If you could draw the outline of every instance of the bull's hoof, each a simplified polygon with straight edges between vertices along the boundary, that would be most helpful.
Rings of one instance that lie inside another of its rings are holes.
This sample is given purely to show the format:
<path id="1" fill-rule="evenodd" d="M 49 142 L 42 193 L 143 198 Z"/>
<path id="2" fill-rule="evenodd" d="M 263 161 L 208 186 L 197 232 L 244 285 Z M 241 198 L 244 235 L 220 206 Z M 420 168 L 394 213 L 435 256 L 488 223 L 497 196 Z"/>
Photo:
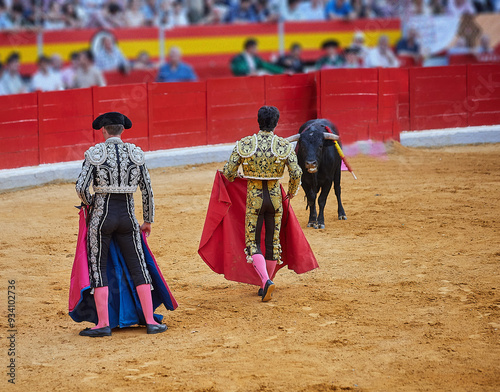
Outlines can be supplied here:
<path id="1" fill-rule="evenodd" d="M 307 227 L 314 227 L 315 229 L 316 222 L 309 222 L 307 225 Z"/>
<path id="2" fill-rule="evenodd" d="M 347 216 L 343 215 L 339 215 L 338 220 L 347 220 Z"/>
<path id="3" fill-rule="evenodd" d="M 325 229 L 325 224 L 318 223 L 315 227 L 317 229 Z"/>

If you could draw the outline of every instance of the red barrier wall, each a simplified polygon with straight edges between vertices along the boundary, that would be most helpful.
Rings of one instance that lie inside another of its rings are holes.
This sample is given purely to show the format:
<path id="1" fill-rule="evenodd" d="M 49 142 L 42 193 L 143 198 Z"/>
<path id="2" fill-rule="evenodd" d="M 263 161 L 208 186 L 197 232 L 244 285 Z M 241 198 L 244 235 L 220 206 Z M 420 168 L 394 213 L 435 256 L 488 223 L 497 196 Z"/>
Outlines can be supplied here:
<path id="1" fill-rule="evenodd" d="M 369 139 L 369 126 L 378 122 L 378 69 L 348 69 L 334 70 L 330 70 L 321 72 L 320 83 L 321 98 L 320 117 L 331 119 L 336 124 L 343 142 L 346 144 L 351 143 L 357 140 Z"/>
<path id="2" fill-rule="evenodd" d="M 0 169 L 82 159 L 84 150 L 102 139 L 102 132 L 91 130 L 92 119 L 106 111 L 121 111 L 133 120 L 133 128 L 125 133 L 126 140 L 136 144 L 146 150 L 153 150 L 233 142 L 257 130 L 256 112 L 264 104 L 277 106 L 282 114 L 276 133 L 281 136 L 288 136 L 296 132 L 302 123 L 312 118 L 325 117 L 333 121 L 338 127 L 342 141 L 346 144 L 365 139 L 379 140 L 398 139 L 400 130 L 416 130 L 500 124 L 500 64 L 482 64 L 447 67 L 398 69 L 336 69 L 307 74 L 221 79 L 192 83 L 144 83 L 0 97 Z"/>
<path id="3" fill-rule="evenodd" d="M 8 96 L 0 96 L 0 169 L 25 166 L 36 165 L 40 163 L 38 139 L 39 135 L 38 120 L 38 101 L 36 93 Z"/>
<path id="4" fill-rule="evenodd" d="M 265 76 L 265 99 L 266 105 L 276 106 L 280 111 L 279 132 L 280 136 L 289 136 L 296 133 L 302 124 L 307 121 L 317 117 L 317 80 L 319 77 L 319 73 L 308 73 L 291 76 L 287 75 Z M 255 112 L 254 114 L 254 124 L 255 126 Z"/>
<path id="5" fill-rule="evenodd" d="M 40 163 L 52 163 L 82 159 L 83 154 L 94 142 L 94 136 L 89 127 L 93 120 L 92 101 L 92 89 L 78 89 L 72 90 L 42 93 L 38 93 L 38 114 Z"/>
<path id="6" fill-rule="evenodd" d="M 500 67 L 497 65 L 472 65 L 467 68 L 467 81 L 468 99 L 466 107 L 469 113 L 468 122 L 469 126 L 484 125 L 489 125 L 500 124 Z"/>
<path id="7" fill-rule="evenodd" d="M 154 83 L 148 84 L 149 113 L 150 149 L 154 150 L 201 145 L 207 144 L 207 127 L 206 100 L 207 85 L 203 81 L 193 83 Z"/>
<path id="8" fill-rule="evenodd" d="M 468 126 L 468 113 L 465 104 L 467 100 L 467 66 L 450 66 L 445 68 L 447 72 L 443 72 L 441 68 L 413 68 L 409 70 L 410 96 L 411 130 L 417 130 L 434 129 L 456 127 L 464 127 Z"/>

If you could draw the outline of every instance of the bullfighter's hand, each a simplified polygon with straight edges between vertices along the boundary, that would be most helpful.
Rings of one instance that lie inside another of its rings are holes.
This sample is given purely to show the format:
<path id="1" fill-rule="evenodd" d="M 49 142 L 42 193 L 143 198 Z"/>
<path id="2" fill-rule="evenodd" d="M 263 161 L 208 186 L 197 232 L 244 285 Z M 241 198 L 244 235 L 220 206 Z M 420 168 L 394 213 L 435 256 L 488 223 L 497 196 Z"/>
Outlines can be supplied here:
<path id="1" fill-rule="evenodd" d="M 151 223 L 147 222 L 145 222 L 140 226 L 141 231 L 145 233 L 146 237 L 149 237 L 151 233 L 151 227 L 152 229 Z"/>
<path id="2" fill-rule="evenodd" d="M 287 198 L 290 200 L 296 195 L 291 194 L 287 194 Z"/>

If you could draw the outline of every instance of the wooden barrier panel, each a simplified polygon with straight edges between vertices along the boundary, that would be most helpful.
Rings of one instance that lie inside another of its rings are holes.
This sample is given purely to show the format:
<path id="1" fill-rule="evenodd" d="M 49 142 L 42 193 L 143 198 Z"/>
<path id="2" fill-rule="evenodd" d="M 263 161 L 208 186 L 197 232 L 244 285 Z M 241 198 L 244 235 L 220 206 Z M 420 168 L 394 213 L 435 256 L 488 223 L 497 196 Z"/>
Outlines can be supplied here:
<path id="1" fill-rule="evenodd" d="M 91 124 L 93 120 L 92 103 L 92 89 L 77 89 L 73 90 L 38 93 L 38 104 L 40 151 L 40 163 L 52 163 L 84 159 L 84 153 L 94 142 L 94 136 Z"/>
<path id="2" fill-rule="evenodd" d="M 411 130 L 418 130 L 461 127 L 468 127 L 467 95 L 467 66 L 449 66 L 447 67 L 417 68 L 409 68 L 410 116 L 410 124 Z"/>
<path id="3" fill-rule="evenodd" d="M 207 81 L 207 140 L 209 144 L 226 143 L 234 142 L 245 136 L 252 134 L 258 129 L 257 116 L 258 109 L 265 104 L 265 78 L 261 77 L 245 77 L 243 78 L 215 79 Z"/>
<path id="4" fill-rule="evenodd" d="M 369 139 L 369 124 L 377 124 L 378 118 L 378 69 L 337 69 L 332 70 L 321 71 L 321 106 L 320 113 L 321 117 L 331 120 L 338 128 L 343 143 L 351 143 L 356 141 Z"/>
<path id="5" fill-rule="evenodd" d="M 0 96 L 0 169 L 14 168 L 24 166 L 39 165 L 38 115 L 37 98 L 37 93 L 24 94 L 7 96 Z"/>
<path id="6" fill-rule="evenodd" d="M 306 74 L 220 79 L 191 83 L 146 83 L 40 93 L 34 93 L 0 97 L 0 169 L 82 159 L 84 151 L 92 144 L 103 140 L 102 133 L 91 129 L 92 120 L 101 113 L 118 110 L 131 118 L 133 129 L 125 131 L 125 140 L 137 144 L 145 150 L 153 150 L 233 142 L 258 130 L 257 111 L 264 104 L 276 106 L 282 111 L 276 134 L 286 136 L 295 133 L 302 123 L 310 119 L 320 117 L 328 118 L 337 125 L 342 141 L 346 143 L 370 139 L 379 140 L 398 139 L 400 130 L 416 130 L 500 124 L 500 64 L 479 64 L 463 66 L 401 69 L 336 69 Z"/>
<path id="7" fill-rule="evenodd" d="M 308 120 L 316 118 L 317 95 L 316 90 L 316 77 L 320 73 L 317 72 L 308 74 L 265 76 L 265 99 L 266 105 L 275 106 L 280 110 L 280 118 L 276 132 L 280 136 L 285 137 L 297 133 L 301 125 Z M 256 111 L 253 118 L 257 118 L 257 113 Z"/>
<path id="8" fill-rule="evenodd" d="M 206 87 L 206 82 L 195 82 L 191 83 L 152 83 L 148 84 L 149 127 L 150 149 L 155 150 L 194 146 L 207 144 Z"/>
<path id="9" fill-rule="evenodd" d="M 129 117 L 133 124 L 131 129 L 125 131 L 124 137 L 127 142 L 133 143 L 140 147 L 145 151 L 149 150 L 148 97 L 147 85 L 143 83 L 141 84 L 134 84 L 117 86 L 97 87 L 93 87 L 93 112 L 94 118 L 106 112 L 116 111 L 124 114 Z M 102 135 L 101 131 L 95 131 L 95 138 L 96 142 L 103 141 Z"/>
<path id="10" fill-rule="evenodd" d="M 489 64 L 481 65 L 469 65 L 467 69 L 467 94 L 468 98 L 467 105 L 467 109 L 469 113 L 469 126 L 484 125 L 489 125 L 500 124 L 500 64 Z"/>

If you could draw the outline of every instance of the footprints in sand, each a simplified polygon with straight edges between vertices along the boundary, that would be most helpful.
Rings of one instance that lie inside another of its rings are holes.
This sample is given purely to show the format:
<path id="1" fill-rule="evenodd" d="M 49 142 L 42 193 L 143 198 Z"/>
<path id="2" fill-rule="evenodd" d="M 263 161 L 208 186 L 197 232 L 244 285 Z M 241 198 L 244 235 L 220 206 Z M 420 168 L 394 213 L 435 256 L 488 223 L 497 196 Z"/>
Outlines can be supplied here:
<path id="1" fill-rule="evenodd" d="M 313 309 L 312 307 L 307 306 L 303 306 L 302 309 L 303 311 L 308 313 L 309 316 L 313 318 L 318 319 L 320 318 L 320 314 L 319 313 L 311 312 Z M 325 327 L 327 326 L 336 324 L 338 322 L 333 320 L 334 321 L 327 321 L 321 324 L 318 325 L 321 327 Z"/>

